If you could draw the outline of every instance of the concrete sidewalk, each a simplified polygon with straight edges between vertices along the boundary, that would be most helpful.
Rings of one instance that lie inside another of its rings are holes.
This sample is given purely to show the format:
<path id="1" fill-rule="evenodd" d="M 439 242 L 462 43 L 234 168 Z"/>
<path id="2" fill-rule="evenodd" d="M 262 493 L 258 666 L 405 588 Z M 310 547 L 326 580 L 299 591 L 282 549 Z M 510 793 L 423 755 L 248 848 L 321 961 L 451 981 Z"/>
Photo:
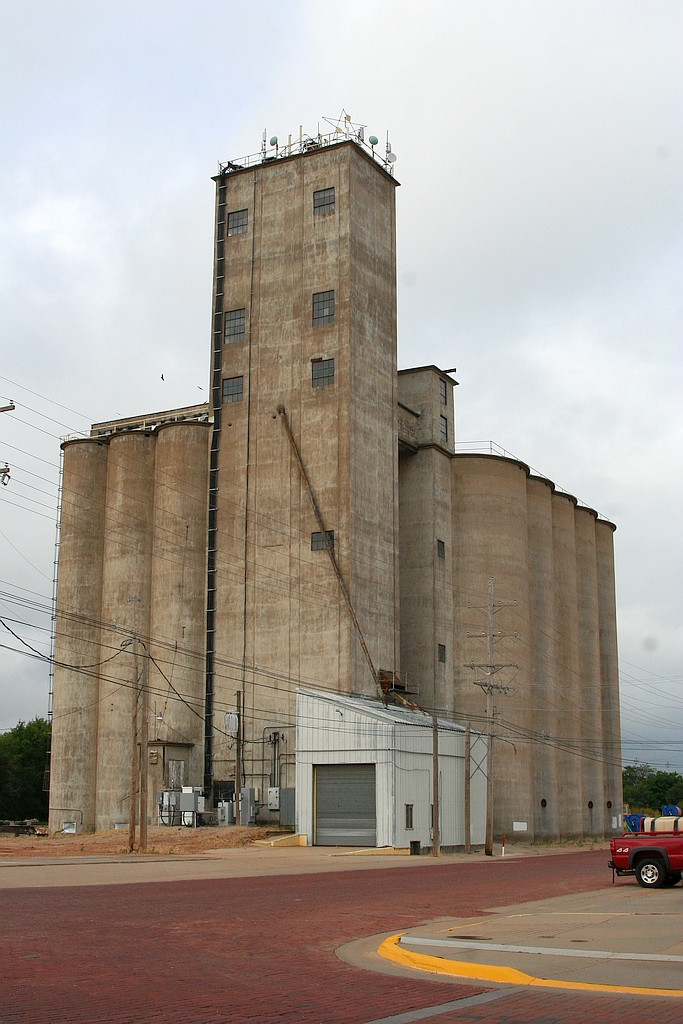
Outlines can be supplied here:
<path id="1" fill-rule="evenodd" d="M 493 909 L 486 917 L 444 919 L 395 935 L 348 945 L 340 954 L 353 963 L 379 967 L 373 953 L 403 971 L 479 983 L 550 988 L 609 994 L 654 995 L 683 999 L 683 933 L 680 922 L 683 905 L 683 891 L 679 888 L 645 891 L 631 881 L 610 889 Z"/>
<path id="2" fill-rule="evenodd" d="M 326 872 L 331 871 L 369 870 L 397 867 L 426 870 L 433 866 L 456 863 L 473 864 L 511 863 L 520 858 L 577 853 L 573 847 L 546 848 L 523 846 L 508 848 L 505 856 L 486 857 L 483 852 L 444 854 L 437 858 L 430 855 L 410 856 L 406 852 L 389 849 L 332 847 L 292 847 L 255 843 L 245 847 L 217 849 L 198 854 L 148 855 L 124 855 L 52 857 L 0 858 L 0 889 L 161 882 Z M 605 845 L 605 860 L 609 850 Z"/>

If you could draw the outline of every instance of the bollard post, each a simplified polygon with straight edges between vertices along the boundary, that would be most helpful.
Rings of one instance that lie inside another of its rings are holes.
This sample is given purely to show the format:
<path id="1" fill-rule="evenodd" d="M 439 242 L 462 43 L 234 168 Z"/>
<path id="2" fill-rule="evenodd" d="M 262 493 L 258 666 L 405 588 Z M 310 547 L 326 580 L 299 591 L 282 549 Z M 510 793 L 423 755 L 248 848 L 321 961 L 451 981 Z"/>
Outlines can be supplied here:
<path id="1" fill-rule="evenodd" d="M 501 844 L 501 856 L 505 856 L 505 837 L 503 834 Z"/>

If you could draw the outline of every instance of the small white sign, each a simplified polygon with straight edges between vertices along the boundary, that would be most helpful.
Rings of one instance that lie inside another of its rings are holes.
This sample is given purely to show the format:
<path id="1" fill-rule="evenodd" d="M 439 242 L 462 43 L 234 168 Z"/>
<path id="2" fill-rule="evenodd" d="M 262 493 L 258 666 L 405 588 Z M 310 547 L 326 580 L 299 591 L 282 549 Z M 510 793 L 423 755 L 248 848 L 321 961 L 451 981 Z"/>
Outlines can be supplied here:
<path id="1" fill-rule="evenodd" d="M 527 822 L 517 821 L 513 821 L 513 832 L 526 832 L 528 828 Z"/>

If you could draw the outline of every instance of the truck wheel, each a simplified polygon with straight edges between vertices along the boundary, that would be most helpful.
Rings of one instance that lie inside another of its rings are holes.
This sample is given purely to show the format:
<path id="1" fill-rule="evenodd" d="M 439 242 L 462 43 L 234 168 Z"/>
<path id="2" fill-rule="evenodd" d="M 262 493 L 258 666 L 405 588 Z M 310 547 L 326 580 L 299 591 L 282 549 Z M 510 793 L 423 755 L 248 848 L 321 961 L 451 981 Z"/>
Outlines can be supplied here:
<path id="1" fill-rule="evenodd" d="M 680 882 L 682 876 L 681 871 L 670 871 L 667 876 L 663 884 L 665 888 L 666 887 L 672 887 L 676 885 Z"/>
<path id="2" fill-rule="evenodd" d="M 668 873 L 665 869 L 662 861 L 658 858 L 648 858 L 640 861 L 637 866 L 635 872 L 638 883 L 641 887 L 648 888 L 658 888 L 663 886 Z"/>

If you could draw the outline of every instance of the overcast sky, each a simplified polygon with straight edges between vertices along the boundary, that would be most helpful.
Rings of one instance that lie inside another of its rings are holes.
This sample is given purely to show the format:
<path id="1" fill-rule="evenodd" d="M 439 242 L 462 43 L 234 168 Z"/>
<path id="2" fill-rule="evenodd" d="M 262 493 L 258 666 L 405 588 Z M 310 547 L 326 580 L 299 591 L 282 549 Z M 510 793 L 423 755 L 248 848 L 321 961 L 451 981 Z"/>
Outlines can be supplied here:
<path id="1" fill-rule="evenodd" d="M 3 0 L 0 9 L 0 181 L 0 406 L 14 398 L 17 410 L 0 414 L 0 468 L 8 462 L 12 478 L 0 491 L 0 615 L 18 637 L 0 627 L 0 729 L 47 712 L 49 672 L 26 644 L 48 655 L 60 438 L 102 420 L 207 400 L 214 187 L 217 163 L 259 151 L 262 134 L 314 133 L 344 109 L 397 152 L 399 365 L 457 366 L 457 441 L 492 440 L 615 523 L 624 756 L 683 772 L 682 471 L 683 4 L 568 0 L 312 2 Z"/>

